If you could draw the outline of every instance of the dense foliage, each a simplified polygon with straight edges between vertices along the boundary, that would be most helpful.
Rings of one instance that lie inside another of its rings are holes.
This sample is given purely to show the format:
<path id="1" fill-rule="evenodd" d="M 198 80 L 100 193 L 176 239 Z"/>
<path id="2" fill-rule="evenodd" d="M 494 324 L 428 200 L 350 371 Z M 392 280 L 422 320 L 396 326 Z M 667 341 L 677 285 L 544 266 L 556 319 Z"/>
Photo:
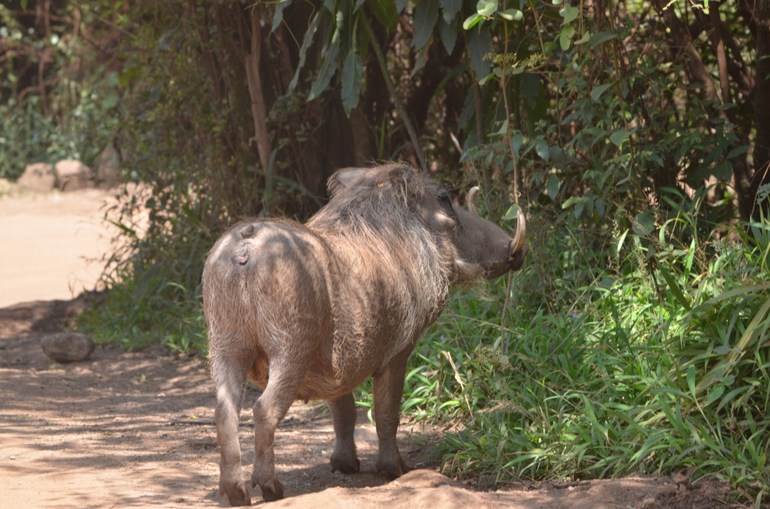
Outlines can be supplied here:
<path id="1" fill-rule="evenodd" d="M 144 184 L 122 195 L 119 219 L 123 234 L 104 274 L 109 289 L 101 307 L 84 314 L 79 326 L 132 347 L 160 341 L 180 351 L 206 350 L 197 288 L 204 252 L 227 223 L 247 215 L 280 213 L 304 219 L 324 202 L 324 181 L 335 168 L 401 158 L 432 172 L 460 191 L 479 181 L 483 188 L 482 211 L 508 225 L 522 208 L 529 219 L 530 254 L 523 272 L 475 292 L 458 294 L 413 357 L 404 406 L 413 416 L 464 425 L 450 430 L 442 446 L 447 470 L 467 476 L 490 473 L 498 477 L 583 477 L 679 471 L 695 466 L 695 475 L 714 474 L 733 483 L 738 494 L 759 503 L 769 490 L 768 439 L 770 288 L 767 284 L 770 232 L 765 221 L 770 134 L 770 10 L 762 2 L 690 0 L 496 1 L 295 1 L 245 3 L 222 1 L 113 2 L 73 0 L 56 4 L 21 0 L 0 6 L 0 62 L 7 78 L 0 81 L 0 177 L 16 177 L 27 162 L 68 157 L 92 158 L 108 143 L 120 152 L 126 179 Z M 139 209 L 149 212 L 147 225 L 132 220 Z"/>

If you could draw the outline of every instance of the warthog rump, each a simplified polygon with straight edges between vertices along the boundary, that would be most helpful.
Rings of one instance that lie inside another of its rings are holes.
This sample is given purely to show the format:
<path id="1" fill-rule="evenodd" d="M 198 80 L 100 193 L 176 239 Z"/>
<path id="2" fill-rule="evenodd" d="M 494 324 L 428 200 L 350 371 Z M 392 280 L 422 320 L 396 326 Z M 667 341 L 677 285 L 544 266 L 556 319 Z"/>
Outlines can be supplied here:
<path id="1" fill-rule="evenodd" d="M 247 377 L 264 390 L 253 406 L 256 457 L 251 486 L 259 485 L 265 501 L 283 498 L 283 487 L 275 476 L 273 444 L 275 428 L 295 399 L 322 399 L 328 401 L 336 433 L 331 462 L 333 471 L 355 473 L 360 469 L 353 437 L 357 413 L 351 390 L 373 375 L 374 410 L 379 446 L 376 470 L 394 478 L 407 471 L 398 451 L 396 436 L 407 359 L 423 330 L 437 319 L 452 285 L 496 277 L 521 267 L 526 251 L 524 217 L 520 214 L 514 239 L 494 224 L 452 203 L 447 191 L 419 171 L 402 164 L 340 170 L 329 179 L 330 202 L 305 224 L 279 219 L 255 219 L 234 225 L 214 244 L 203 270 L 203 292 L 212 374 L 216 387 L 216 422 L 220 456 L 220 495 L 226 495 L 233 506 L 250 504 L 249 492 L 242 479 L 238 426 L 241 402 Z"/>

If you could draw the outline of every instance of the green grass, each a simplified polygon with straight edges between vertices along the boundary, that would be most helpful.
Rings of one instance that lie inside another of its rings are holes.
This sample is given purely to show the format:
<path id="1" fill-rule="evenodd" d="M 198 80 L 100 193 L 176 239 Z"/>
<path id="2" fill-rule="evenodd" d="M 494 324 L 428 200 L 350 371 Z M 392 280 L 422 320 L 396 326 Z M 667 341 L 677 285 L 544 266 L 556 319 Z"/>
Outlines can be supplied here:
<path id="1" fill-rule="evenodd" d="M 446 473 L 467 477 L 490 473 L 499 479 L 592 478 L 638 473 L 658 475 L 693 467 L 695 478 L 712 475 L 730 482 L 739 496 L 759 503 L 770 490 L 770 468 L 766 462 L 770 444 L 770 280 L 767 269 L 767 243 L 692 240 L 679 246 L 670 230 L 649 238 L 623 235 L 626 245 L 615 251 L 618 259 L 599 270 L 576 272 L 573 264 L 551 265 L 559 289 L 542 289 L 537 258 L 531 258 L 524 272 L 514 277 L 512 286 L 500 281 L 489 285 L 480 301 L 476 293 L 457 294 L 436 325 L 417 347 L 407 379 L 404 409 L 415 418 L 463 425 L 447 434 L 440 445 Z M 557 306 L 548 296 L 558 290 L 563 293 Z"/>
<path id="2" fill-rule="evenodd" d="M 124 278 L 112 284 L 109 291 L 105 293 L 99 304 L 84 311 L 77 319 L 77 328 L 91 335 L 97 342 L 117 344 L 129 350 L 137 350 L 153 345 L 162 344 L 174 352 L 183 355 L 196 354 L 204 357 L 206 353 L 206 332 L 200 296 L 178 284 L 168 282 L 158 273 L 154 271 L 141 277 Z"/>

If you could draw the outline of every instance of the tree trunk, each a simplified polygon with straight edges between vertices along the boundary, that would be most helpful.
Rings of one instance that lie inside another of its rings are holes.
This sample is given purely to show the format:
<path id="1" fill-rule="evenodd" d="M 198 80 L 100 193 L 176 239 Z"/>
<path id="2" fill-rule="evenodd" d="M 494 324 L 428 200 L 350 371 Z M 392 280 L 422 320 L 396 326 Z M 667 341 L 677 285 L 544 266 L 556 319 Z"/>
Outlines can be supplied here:
<path id="1" fill-rule="evenodd" d="M 756 135 L 753 155 L 755 171 L 750 185 L 741 202 L 741 210 L 744 218 L 759 219 L 761 210 L 766 218 L 770 209 L 767 199 L 757 202 L 760 187 L 770 182 L 770 4 L 766 2 L 756 2 L 753 6 L 752 18 L 754 26 L 754 32 L 756 55 L 756 73 L 753 97 L 756 125 Z"/>

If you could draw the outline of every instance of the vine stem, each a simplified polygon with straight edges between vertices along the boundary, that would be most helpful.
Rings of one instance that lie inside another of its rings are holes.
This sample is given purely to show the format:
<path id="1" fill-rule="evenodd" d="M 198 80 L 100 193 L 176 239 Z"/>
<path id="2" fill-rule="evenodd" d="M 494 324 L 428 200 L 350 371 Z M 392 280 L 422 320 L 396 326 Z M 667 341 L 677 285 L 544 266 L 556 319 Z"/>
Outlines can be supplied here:
<path id="1" fill-rule="evenodd" d="M 519 171 L 518 157 L 514 152 L 511 144 L 510 125 L 511 114 L 506 85 L 506 69 L 504 68 L 501 74 L 500 83 L 506 116 L 506 132 L 505 136 L 507 145 L 512 157 L 513 165 L 513 188 L 514 202 L 518 207 L 519 203 L 519 193 L 518 189 Z M 509 52 L 509 43 L 508 24 L 504 22 L 504 54 L 507 56 Z M 505 9 L 505 2 L 503 2 L 503 9 Z"/>

